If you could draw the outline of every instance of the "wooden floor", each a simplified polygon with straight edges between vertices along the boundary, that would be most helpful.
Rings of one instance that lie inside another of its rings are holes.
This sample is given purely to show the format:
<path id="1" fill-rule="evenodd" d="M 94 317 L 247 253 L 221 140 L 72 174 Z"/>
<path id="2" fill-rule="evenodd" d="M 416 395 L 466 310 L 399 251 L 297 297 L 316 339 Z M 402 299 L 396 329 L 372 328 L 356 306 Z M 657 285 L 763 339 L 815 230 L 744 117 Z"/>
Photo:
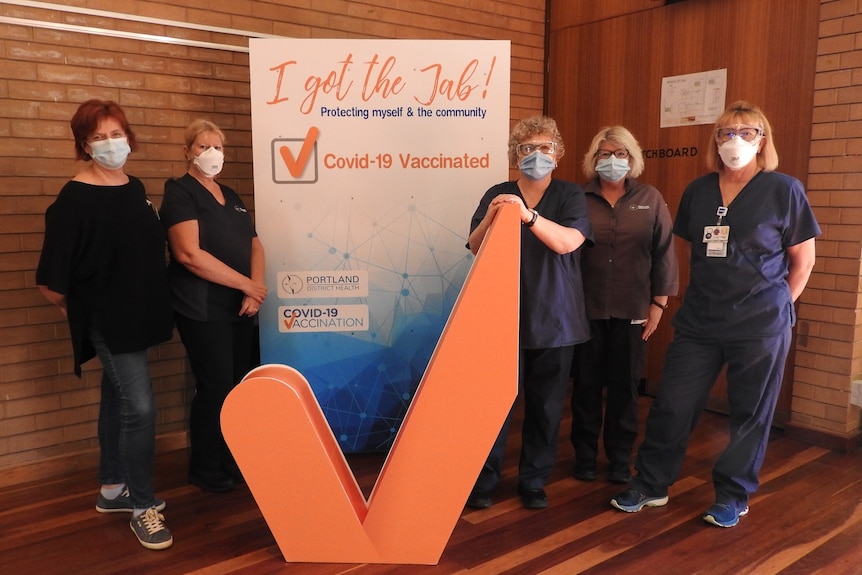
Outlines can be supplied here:
<path id="1" fill-rule="evenodd" d="M 751 500 L 751 511 L 734 529 L 719 529 L 700 520 L 713 498 L 709 469 L 726 440 L 726 417 L 707 412 L 694 433 L 679 481 L 670 489 L 670 504 L 631 515 L 611 509 L 607 501 L 621 489 L 601 476 L 598 481 L 583 484 L 569 477 L 573 449 L 562 440 L 558 465 L 547 489 L 552 506 L 542 511 L 523 510 L 515 495 L 514 469 L 519 438 L 511 437 L 506 477 L 490 510 L 465 510 L 437 566 L 305 564 L 286 564 L 245 485 L 227 494 L 207 494 L 185 483 L 185 451 L 168 452 L 157 456 L 157 494 L 169 502 L 165 514 L 176 543 L 167 551 L 150 551 L 139 546 L 128 526 L 128 515 L 95 513 L 95 472 L 71 474 L 48 481 L 0 488 L 0 575 L 81 574 L 282 574 L 323 575 L 346 574 L 578 574 L 806 574 L 862 574 L 862 454 L 837 454 L 785 438 L 778 433 L 771 439 L 759 491 Z M 360 484 L 368 493 L 383 458 L 374 454 L 349 457 Z M 651 400 L 644 397 L 643 413 Z"/>

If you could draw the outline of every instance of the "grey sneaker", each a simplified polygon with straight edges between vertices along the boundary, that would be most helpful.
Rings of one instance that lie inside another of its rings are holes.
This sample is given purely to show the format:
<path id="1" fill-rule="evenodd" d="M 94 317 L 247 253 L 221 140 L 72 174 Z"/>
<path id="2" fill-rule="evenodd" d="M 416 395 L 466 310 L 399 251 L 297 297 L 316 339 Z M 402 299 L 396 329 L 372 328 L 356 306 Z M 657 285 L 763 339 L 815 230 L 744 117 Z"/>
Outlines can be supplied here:
<path id="1" fill-rule="evenodd" d="M 131 513 L 134 508 L 130 498 L 128 487 L 124 487 L 120 495 L 113 499 L 107 499 L 100 492 L 97 497 L 96 510 L 100 513 L 111 513 L 126 512 Z M 157 511 L 162 511 L 166 506 L 166 502 L 156 497 L 154 506 Z"/>
<path id="2" fill-rule="evenodd" d="M 137 518 L 133 517 L 130 522 L 130 527 L 143 547 L 155 550 L 165 549 L 171 546 L 173 542 L 171 533 L 164 523 L 164 517 L 157 511 L 155 507 L 151 507 Z"/>

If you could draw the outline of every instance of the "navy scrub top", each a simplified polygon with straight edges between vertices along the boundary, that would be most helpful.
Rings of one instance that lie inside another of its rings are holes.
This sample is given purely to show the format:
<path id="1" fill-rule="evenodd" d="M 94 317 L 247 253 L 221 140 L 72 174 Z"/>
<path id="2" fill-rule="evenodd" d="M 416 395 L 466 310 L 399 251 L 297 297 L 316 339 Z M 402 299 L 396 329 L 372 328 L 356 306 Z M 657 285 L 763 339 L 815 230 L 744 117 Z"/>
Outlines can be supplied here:
<path id="1" fill-rule="evenodd" d="M 803 242 L 821 233 L 800 181 L 783 173 L 762 171 L 754 176 L 727 208 L 721 224 L 731 227 L 726 257 L 707 257 L 704 228 L 718 223 L 717 211 L 722 202 L 717 173 L 711 173 L 692 181 L 684 191 L 674 225 L 674 234 L 691 243 L 690 282 L 685 294 L 683 305 L 673 319 L 674 327 L 689 335 L 710 338 L 730 337 L 735 339 L 776 334 L 793 326 L 796 318 L 789 286 L 787 282 L 788 266 L 786 248 Z"/>
<path id="2" fill-rule="evenodd" d="M 589 325 L 585 310 L 580 262 L 580 249 L 567 254 L 557 254 L 540 241 L 526 225 L 521 228 L 520 297 L 520 347 L 528 349 L 554 348 L 582 343 L 590 338 Z M 541 216 L 561 225 L 577 229 L 592 243 L 592 235 L 584 191 L 579 186 L 569 182 L 553 179 L 535 208 Z M 514 194 L 523 198 L 515 180 L 495 185 L 486 192 L 472 218 L 470 232 L 474 230 L 484 217 L 492 199 L 501 194 Z"/>

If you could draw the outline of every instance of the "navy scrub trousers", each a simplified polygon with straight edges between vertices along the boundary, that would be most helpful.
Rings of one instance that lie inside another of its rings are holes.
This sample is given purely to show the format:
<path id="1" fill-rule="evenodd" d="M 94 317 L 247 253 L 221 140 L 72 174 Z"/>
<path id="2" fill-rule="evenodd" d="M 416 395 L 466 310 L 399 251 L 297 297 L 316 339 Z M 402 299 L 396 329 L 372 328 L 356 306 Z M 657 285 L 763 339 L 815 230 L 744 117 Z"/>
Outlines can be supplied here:
<path id="1" fill-rule="evenodd" d="M 521 349 L 519 357 L 519 390 L 524 399 L 524 415 L 518 477 L 520 486 L 529 490 L 542 489 L 554 468 L 556 457 L 560 425 L 574 346 L 565 346 L 554 348 L 532 349 Z M 511 419 L 511 410 L 495 442 L 476 483 L 476 488 L 492 491 L 501 477 L 503 461 Z"/>
<path id="2" fill-rule="evenodd" d="M 727 391 L 729 406 L 729 443 L 714 465 L 712 475 L 717 501 L 743 508 L 759 485 L 758 474 L 764 459 L 773 416 L 780 390 L 785 364 L 791 341 L 791 331 L 790 327 L 778 335 L 717 340 L 677 333 L 667 352 L 658 395 L 650 410 L 644 442 L 639 449 L 635 465 L 638 472 L 632 486 L 651 496 L 665 496 L 668 488 L 678 477 L 691 433 L 708 401 L 710 391 L 723 365 L 727 364 Z"/>

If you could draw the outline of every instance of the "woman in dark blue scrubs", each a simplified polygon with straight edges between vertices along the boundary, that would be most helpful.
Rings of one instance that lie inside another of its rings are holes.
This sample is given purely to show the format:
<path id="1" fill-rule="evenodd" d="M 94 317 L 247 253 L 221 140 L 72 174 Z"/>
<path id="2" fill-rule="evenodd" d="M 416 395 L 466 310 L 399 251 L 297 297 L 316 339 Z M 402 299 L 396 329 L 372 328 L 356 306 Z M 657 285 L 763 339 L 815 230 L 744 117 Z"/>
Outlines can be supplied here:
<path id="1" fill-rule="evenodd" d="M 713 172 L 691 182 L 683 194 L 674 225 L 674 234 L 690 243 L 690 280 L 682 306 L 672 321 L 676 332 L 666 354 L 659 390 L 648 417 L 645 436 L 636 459 L 637 474 L 627 490 L 613 498 L 610 504 L 621 511 L 636 512 L 646 506 L 662 506 L 668 502 L 668 488 L 679 474 L 691 431 L 707 402 L 712 387 L 721 369 L 726 366 L 730 442 L 713 467 L 715 502 L 702 517 L 706 522 L 722 527 L 733 527 L 748 511 L 749 496 L 756 491 L 791 340 L 791 330 L 796 320 L 794 304 L 808 281 L 815 259 L 815 238 L 821 232 L 806 197 L 803 186 L 796 178 L 774 171 L 778 163 L 769 122 L 760 109 L 740 100 L 731 105 L 719 118 L 705 157 Z"/>
<path id="2" fill-rule="evenodd" d="M 513 129 L 509 141 L 509 158 L 512 166 L 520 168 L 520 179 L 495 185 L 486 192 L 472 218 L 468 246 L 473 253 L 477 252 L 500 206 L 507 203 L 519 205 L 523 225 L 521 235 L 519 350 L 519 390 L 523 393 L 525 410 L 519 471 L 518 491 L 524 508 L 539 509 L 549 506 L 544 486 L 554 467 L 560 424 L 574 345 L 589 339 L 589 327 L 584 307 L 579 248 L 585 241 L 592 242 L 590 224 L 583 190 L 575 184 L 553 178 L 552 173 L 564 152 L 564 146 L 555 121 L 542 115 L 520 121 Z M 467 502 L 468 507 L 485 508 L 492 506 L 491 493 L 500 478 L 508 428 L 508 420 L 497 439 Z"/>

